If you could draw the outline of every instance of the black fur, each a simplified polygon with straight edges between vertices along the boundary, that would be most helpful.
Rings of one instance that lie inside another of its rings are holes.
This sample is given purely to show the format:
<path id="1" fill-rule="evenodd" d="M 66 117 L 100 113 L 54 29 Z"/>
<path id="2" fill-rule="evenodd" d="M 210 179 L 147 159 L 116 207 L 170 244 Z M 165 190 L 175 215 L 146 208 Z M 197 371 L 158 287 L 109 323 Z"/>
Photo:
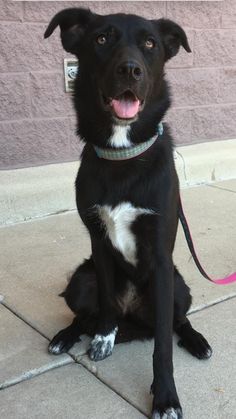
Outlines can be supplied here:
<path id="1" fill-rule="evenodd" d="M 110 141 L 115 126 L 130 125 L 129 138 L 133 144 L 144 142 L 156 134 L 157 127 L 170 105 L 169 89 L 164 78 L 164 63 L 178 53 L 180 46 L 191 53 L 185 32 L 175 23 L 165 19 L 147 20 L 137 16 L 123 14 L 100 16 L 84 9 L 67 9 L 54 17 L 45 33 L 45 37 L 49 37 L 56 27 L 60 26 L 62 43 L 65 49 L 79 57 L 79 73 L 75 84 L 74 103 L 78 118 L 78 133 L 85 142 L 81 163 L 76 182 L 76 194 L 78 211 L 90 234 L 92 247 L 92 257 L 77 268 L 63 294 L 68 305 L 76 316 L 71 326 L 58 333 L 49 345 L 50 353 L 60 353 L 66 351 L 77 341 L 82 333 L 106 336 L 118 326 L 116 343 L 129 341 L 133 339 L 156 338 L 153 359 L 153 417 L 182 418 L 182 413 L 173 378 L 172 349 L 172 329 L 181 337 L 180 345 L 199 358 L 210 357 L 211 349 L 204 337 L 193 329 L 186 315 L 191 303 L 190 292 L 183 279 L 173 264 L 172 256 L 178 221 L 179 187 L 172 154 L 172 139 L 168 127 L 164 125 L 164 134 L 140 157 L 124 161 L 108 161 L 97 157 L 93 145 L 112 149 Z M 134 207 L 150 209 L 153 213 L 140 215 L 132 222 L 131 229 L 136 241 L 136 265 L 125 260 L 124 255 L 113 246 L 95 209 L 107 205 L 114 208 L 127 201 Z M 111 99 L 127 94 L 140 100 L 139 113 L 130 119 L 120 118 L 111 106 Z M 102 352 L 100 340 L 89 348 L 90 358 L 100 360 L 111 353 L 111 345 Z M 130 293 L 135 288 L 135 294 Z"/>

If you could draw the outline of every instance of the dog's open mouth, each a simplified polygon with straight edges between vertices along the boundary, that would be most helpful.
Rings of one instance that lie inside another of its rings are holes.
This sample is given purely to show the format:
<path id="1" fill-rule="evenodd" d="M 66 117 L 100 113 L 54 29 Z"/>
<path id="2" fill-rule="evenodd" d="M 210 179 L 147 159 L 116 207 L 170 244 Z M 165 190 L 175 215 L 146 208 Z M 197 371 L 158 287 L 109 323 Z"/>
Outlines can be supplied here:
<path id="1" fill-rule="evenodd" d="M 103 95 L 104 103 L 109 106 L 113 113 L 115 117 L 119 118 L 120 119 L 131 119 L 135 118 L 138 113 L 142 108 L 144 103 L 144 100 L 139 99 L 131 90 L 126 90 L 121 94 L 113 98 L 105 98 Z"/>

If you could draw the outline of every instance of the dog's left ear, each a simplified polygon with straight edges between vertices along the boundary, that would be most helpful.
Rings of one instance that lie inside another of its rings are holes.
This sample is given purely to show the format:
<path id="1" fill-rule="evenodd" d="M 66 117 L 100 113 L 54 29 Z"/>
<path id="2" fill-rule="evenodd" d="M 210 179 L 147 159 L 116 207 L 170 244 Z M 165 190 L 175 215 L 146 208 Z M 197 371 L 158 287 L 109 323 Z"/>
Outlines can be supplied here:
<path id="1" fill-rule="evenodd" d="M 173 57 L 178 53 L 180 46 L 182 46 L 189 54 L 191 51 L 190 46 L 189 46 L 186 34 L 182 28 L 179 25 L 172 21 L 167 19 L 161 19 L 157 20 L 152 21 L 157 28 L 162 40 L 164 47 L 165 53 L 165 57 L 166 61 Z"/>

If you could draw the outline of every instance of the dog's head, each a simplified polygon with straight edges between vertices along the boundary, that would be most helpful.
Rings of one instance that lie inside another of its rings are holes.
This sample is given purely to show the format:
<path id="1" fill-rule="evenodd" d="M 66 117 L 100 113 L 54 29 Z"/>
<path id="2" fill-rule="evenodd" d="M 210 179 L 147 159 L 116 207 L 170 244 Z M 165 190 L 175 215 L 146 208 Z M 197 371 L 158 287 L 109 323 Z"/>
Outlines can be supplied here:
<path id="1" fill-rule="evenodd" d="M 45 38 L 49 37 L 58 25 L 60 26 L 62 44 L 65 50 L 77 56 L 79 60 L 79 69 L 78 82 L 75 86 L 75 94 L 78 104 L 77 108 L 80 119 L 81 101 L 87 113 L 99 115 L 102 121 L 108 120 L 114 125 L 129 125 L 145 117 L 147 107 L 155 109 L 155 105 L 162 94 L 163 70 L 165 62 L 178 53 L 181 45 L 187 52 L 191 52 L 186 35 L 182 28 L 174 22 L 165 19 L 153 20 L 148 20 L 138 16 L 121 14 L 103 16 L 95 14 L 86 9 L 67 9 L 58 13 L 51 21 L 45 33 Z"/>

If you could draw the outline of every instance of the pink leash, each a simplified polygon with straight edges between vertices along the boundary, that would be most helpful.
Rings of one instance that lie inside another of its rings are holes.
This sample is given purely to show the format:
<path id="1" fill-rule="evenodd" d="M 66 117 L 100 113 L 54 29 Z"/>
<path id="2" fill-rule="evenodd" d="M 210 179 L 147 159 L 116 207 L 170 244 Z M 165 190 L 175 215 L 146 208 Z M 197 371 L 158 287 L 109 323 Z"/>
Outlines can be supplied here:
<path id="1" fill-rule="evenodd" d="M 210 277 L 208 275 L 205 271 L 200 263 L 195 250 L 189 227 L 184 213 L 182 205 L 181 198 L 179 200 L 179 209 L 178 213 L 184 232 L 189 249 L 192 255 L 196 265 L 198 268 L 200 272 L 205 278 L 214 283 L 220 285 L 224 285 L 232 283 L 236 281 L 236 272 L 235 272 L 228 276 L 224 278 L 217 279 L 213 279 Z"/>

